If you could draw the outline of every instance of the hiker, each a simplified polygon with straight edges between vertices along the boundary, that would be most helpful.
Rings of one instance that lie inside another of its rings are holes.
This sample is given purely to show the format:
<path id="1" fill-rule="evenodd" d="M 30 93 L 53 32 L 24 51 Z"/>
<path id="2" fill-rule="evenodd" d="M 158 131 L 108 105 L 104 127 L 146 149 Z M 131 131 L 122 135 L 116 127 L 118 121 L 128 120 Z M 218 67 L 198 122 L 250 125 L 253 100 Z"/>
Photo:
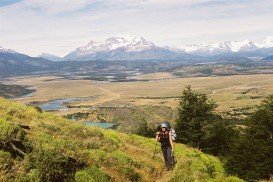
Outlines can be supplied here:
<path id="1" fill-rule="evenodd" d="M 169 128 L 167 124 L 166 123 L 162 123 L 160 126 L 160 130 L 158 133 L 157 131 L 156 140 L 161 143 L 161 148 L 165 162 L 165 163 L 167 170 L 171 170 L 172 168 L 173 162 L 172 155 L 174 147 L 173 146 L 172 135 L 168 128 Z"/>

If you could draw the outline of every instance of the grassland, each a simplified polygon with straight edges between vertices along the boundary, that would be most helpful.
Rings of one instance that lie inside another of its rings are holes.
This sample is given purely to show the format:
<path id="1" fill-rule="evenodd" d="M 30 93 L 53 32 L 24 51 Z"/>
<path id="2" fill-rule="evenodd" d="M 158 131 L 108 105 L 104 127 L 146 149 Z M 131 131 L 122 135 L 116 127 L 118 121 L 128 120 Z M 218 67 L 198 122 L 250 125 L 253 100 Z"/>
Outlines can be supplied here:
<path id="1" fill-rule="evenodd" d="M 16 78 L 11 81 L 12 83 L 22 85 L 28 85 L 36 88 L 37 92 L 32 97 L 21 99 L 23 103 L 35 101 L 43 101 L 61 98 L 88 97 L 93 96 L 95 99 L 79 102 L 71 105 L 112 106 L 136 106 L 153 105 L 168 106 L 174 108 L 177 106 L 179 96 L 186 85 L 191 85 L 193 89 L 207 94 L 219 104 L 218 111 L 221 112 L 228 112 L 236 110 L 251 108 L 256 105 L 267 95 L 273 92 L 273 74 L 245 75 L 213 77 L 181 78 L 175 77 L 169 73 L 156 73 L 154 74 L 139 75 L 138 79 L 151 80 L 147 82 L 117 82 L 113 83 L 109 82 L 99 82 L 87 80 L 79 78 L 73 80 L 56 77 L 26 77 Z"/>
<path id="2" fill-rule="evenodd" d="M 20 77 L 9 79 L 8 84 L 28 85 L 38 90 L 30 97 L 21 98 L 16 100 L 22 103 L 39 102 L 63 98 L 74 98 L 78 97 L 87 98 L 67 104 L 72 108 L 59 111 L 54 111 L 54 115 L 67 116 L 72 116 L 79 121 L 103 121 L 116 123 L 118 131 L 136 132 L 143 121 L 146 120 L 150 127 L 154 127 L 162 121 L 167 120 L 173 123 L 176 118 L 177 112 L 176 108 L 179 101 L 179 97 L 186 85 L 191 85 L 193 89 L 206 94 L 217 102 L 218 106 L 216 112 L 230 119 L 237 124 L 243 124 L 240 120 L 252 112 L 265 96 L 273 93 L 273 74 L 268 74 L 227 76 L 180 78 L 175 76 L 170 73 L 162 72 L 158 73 L 144 74 L 134 76 L 133 78 L 141 81 L 127 82 L 103 82 L 86 80 L 84 76 L 62 77 L 51 76 L 37 77 Z"/>
<path id="3" fill-rule="evenodd" d="M 31 107 L 27 107 L 7 100 L 0 99 L 0 172 L 0 181 L 105 181 L 197 181 L 238 182 L 243 180 L 230 176 L 226 176 L 221 162 L 215 157 L 207 155 L 197 150 L 181 144 L 176 144 L 175 149 L 175 153 L 178 161 L 176 166 L 172 172 L 164 172 L 162 157 L 160 153 L 159 147 L 155 148 L 157 142 L 153 139 L 149 139 L 135 135 L 130 135 L 110 130 L 105 130 L 93 127 L 88 127 L 53 115 L 49 113 L 42 113 Z"/>

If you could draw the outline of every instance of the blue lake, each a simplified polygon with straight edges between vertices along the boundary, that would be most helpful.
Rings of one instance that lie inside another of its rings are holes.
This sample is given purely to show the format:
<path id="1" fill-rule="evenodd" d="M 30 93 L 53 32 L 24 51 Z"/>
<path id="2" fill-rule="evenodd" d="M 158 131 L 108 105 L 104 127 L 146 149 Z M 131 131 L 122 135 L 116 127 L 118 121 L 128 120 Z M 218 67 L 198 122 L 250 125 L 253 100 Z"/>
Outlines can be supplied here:
<path id="1" fill-rule="evenodd" d="M 90 121 L 86 121 L 83 123 L 87 126 L 94 126 L 102 128 L 112 128 L 116 125 L 114 123 L 102 122 L 96 122 Z"/>

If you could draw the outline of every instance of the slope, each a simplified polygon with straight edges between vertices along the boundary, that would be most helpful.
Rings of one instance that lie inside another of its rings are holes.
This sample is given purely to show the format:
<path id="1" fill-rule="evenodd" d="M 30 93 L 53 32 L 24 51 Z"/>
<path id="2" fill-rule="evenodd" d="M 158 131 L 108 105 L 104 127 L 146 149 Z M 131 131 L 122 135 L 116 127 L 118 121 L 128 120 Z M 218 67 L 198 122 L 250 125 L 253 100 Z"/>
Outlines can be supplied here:
<path id="1" fill-rule="evenodd" d="M 165 174 L 159 148 L 154 139 L 149 139 L 135 135 L 130 135 L 110 130 L 105 130 L 93 127 L 88 127 L 53 115 L 48 113 L 43 113 L 35 108 L 23 106 L 0 98 L 0 181 L 158 181 L 241 181 L 239 178 L 226 176 L 222 165 L 218 159 L 181 144 L 176 144 L 175 151 L 178 162 L 172 173 Z"/>

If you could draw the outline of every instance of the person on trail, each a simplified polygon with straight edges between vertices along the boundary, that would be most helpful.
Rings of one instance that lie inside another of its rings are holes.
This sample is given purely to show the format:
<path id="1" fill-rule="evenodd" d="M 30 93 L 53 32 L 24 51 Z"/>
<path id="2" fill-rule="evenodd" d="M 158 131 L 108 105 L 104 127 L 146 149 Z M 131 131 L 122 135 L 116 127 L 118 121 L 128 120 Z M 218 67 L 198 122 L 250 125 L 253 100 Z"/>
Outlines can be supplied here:
<path id="1" fill-rule="evenodd" d="M 168 127 L 166 123 L 162 123 L 160 127 L 160 132 L 157 132 L 156 139 L 157 141 L 161 143 L 161 148 L 165 162 L 165 163 L 167 170 L 171 170 L 172 168 L 173 162 L 172 155 L 174 147 L 173 148 L 173 143 L 171 133 L 168 129 Z"/>

